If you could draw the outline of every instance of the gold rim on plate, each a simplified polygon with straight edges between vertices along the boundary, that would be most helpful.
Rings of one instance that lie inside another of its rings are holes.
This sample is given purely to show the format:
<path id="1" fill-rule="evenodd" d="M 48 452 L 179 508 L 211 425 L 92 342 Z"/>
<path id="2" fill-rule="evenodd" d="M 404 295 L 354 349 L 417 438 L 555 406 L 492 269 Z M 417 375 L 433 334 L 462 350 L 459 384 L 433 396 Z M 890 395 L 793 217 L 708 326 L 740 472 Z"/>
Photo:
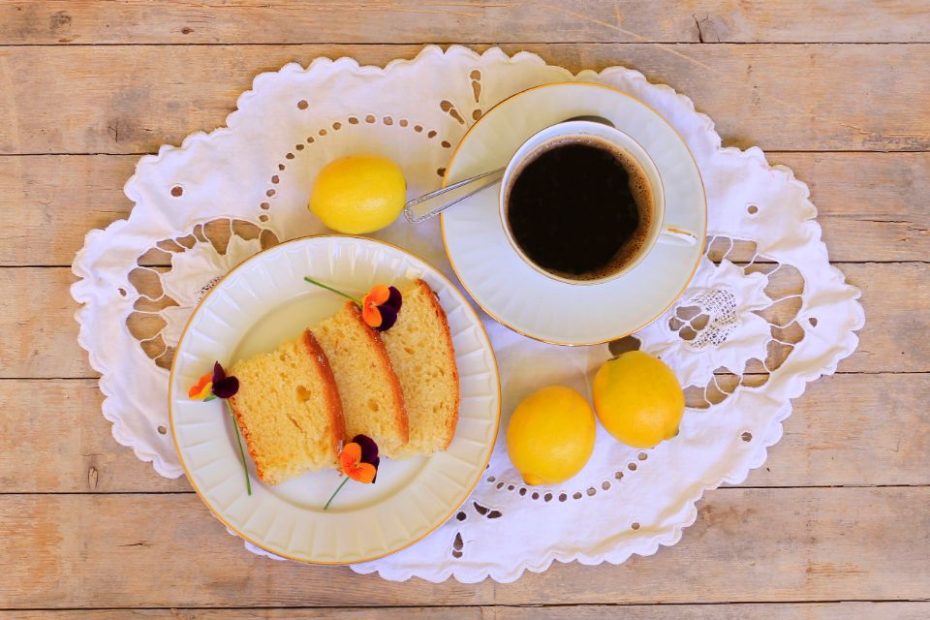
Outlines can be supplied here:
<path id="1" fill-rule="evenodd" d="M 420 536 L 386 552 L 369 557 L 347 561 L 322 561 L 298 557 L 273 549 L 253 539 L 239 528 L 229 522 L 212 506 L 196 483 L 182 455 L 176 432 L 173 398 L 173 388 L 176 366 L 180 357 L 177 353 L 194 318 L 204 303 L 220 286 L 225 279 L 259 256 L 287 245 L 313 239 L 334 238 L 351 238 L 382 245 L 398 251 L 426 265 L 444 282 L 460 296 L 453 282 L 427 261 L 413 253 L 390 242 L 354 235 L 340 235 L 324 233 L 295 238 L 281 243 L 252 255 L 234 267 L 198 302 L 187 321 L 179 339 L 169 376 L 168 397 L 169 423 L 173 445 L 179 457 L 179 461 L 187 479 L 200 499 L 217 520 L 244 540 L 274 555 L 306 564 L 325 565 L 344 565 L 367 562 L 382 558 L 402 550 L 422 540 L 449 520 L 469 498 L 484 474 L 493 452 L 500 426 L 502 406 L 502 394 L 498 362 L 485 326 L 467 299 L 462 296 L 462 304 L 471 315 L 479 327 L 489 351 L 497 384 L 497 411 L 494 417 L 493 440 L 488 448 L 484 462 L 478 469 L 478 474 L 461 498 L 448 513 Z"/>

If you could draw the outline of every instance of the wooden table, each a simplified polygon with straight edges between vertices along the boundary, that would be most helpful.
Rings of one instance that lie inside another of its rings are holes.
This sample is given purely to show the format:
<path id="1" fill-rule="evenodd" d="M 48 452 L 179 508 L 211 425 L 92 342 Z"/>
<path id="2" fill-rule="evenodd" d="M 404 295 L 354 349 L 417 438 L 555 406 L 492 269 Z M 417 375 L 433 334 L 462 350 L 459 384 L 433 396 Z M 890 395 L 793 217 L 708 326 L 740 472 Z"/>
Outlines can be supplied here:
<path id="1" fill-rule="evenodd" d="M 601 618 L 605 614 L 636 618 L 930 618 L 930 234 L 930 7 L 925 0 L 874 2 L 746 1 L 471 0 L 247 2 L 192 0 L 162 3 L 81 1 L 0 3 L 0 576 L 0 616 L 18 619 L 123 618 L 134 608 L 145 618 L 402 618 L 428 607 L 430 618 Z M 196 130 L 218 127 L 256 73 L 322 55 L 351 55 L 366 64 L 413 56 L 425 42 L 462 42 L 481 49 L 498 42 L 509 52 L 525 49 L 573 70 L 626 64 L 685 93 L 715 120 L 726 144 L 760 147 L 810 185 L 833 260 L 862 292 L 868 321 L 858 351 L 798 400 L 781 441 L 743 486 L 707 492 L 697 520 L 678 545 L 618 566 L 558 565 L 510 584 L 394 583 L 340 569 L 274 562 L 251 555 L 211 517 L 184 479 L 166 481 L 112 439 L 93 372 L 77 342 L 69 265 L 86 232 L 126 216 L 131 206 L 120 190 L 139 157 Z"/>

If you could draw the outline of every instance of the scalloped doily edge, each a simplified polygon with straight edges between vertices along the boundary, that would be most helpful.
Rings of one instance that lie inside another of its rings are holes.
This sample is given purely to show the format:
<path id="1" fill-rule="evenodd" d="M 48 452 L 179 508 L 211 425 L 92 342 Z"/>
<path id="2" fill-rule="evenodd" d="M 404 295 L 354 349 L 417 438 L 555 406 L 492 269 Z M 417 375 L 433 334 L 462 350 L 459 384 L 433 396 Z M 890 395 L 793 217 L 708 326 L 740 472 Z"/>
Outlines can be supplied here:
<path id="1" fill-rule="evenodd" d="M 80 306 L 72 315 L 79 326 L 78 343 L 87 353 L 90 366 L 99 373 L 98 386 L 104 397 L 101 407 L 102 414 L 111 424 L 111 434 L 117 443 L 132 450 L 135 456 L 143 462 L 150 462 L 157 473 L 165 478 L 176 479 L 183 475 L 183 470 L 178 466 L 172 467 L 165 463 L 159 454 L 145 450 L 134 441 L 132 437 L 128 436 L 122 418 L 112 412 L 112 401 L 113 391 L 110 387 L 110 373 L 108 367 L 97 356 L 88 342 L 89 325 L 82 317 L 91 310 L 87 305 L 89 298 L 84 292 L 84 288 L 88 286 L 91 275 L 85 267 L 82 260 L 93 236 L 104 235 L 107 231 L 116 230 L 128 224 L 128 219 L 121 219 L 113 222 L 104 230 L 96 229 L 89 231 L 85 236 L 85 244 L 76 254 L 72 267 L 72 273 L 79 278 L 69 289 L 72 297 Z"/>
<path id="2" fill-rule="evenodd" d="M 296 62 L 288 63 L 278 70 L 260 73 L 253 79 L 252 87 L 237 98 L 236 108 L 226 116 L 225 124 L 209 132 L 197 131 L 187 135 L 178 146 L 165 144 L 160 147 L 157 154 L 142 156 L 135 166 L 155 165 L 162 157 L 174 152 L 187 150 L 197 143 L 208 140 L 234 129 L 235 121 L 264 82 L 279 74 L 296 71 L 307 72 L 322 64 L 345 64 L 358 73 L 386 74 L 396 66 L 412 64 L 429 55 L 436 54 L 466 53 L 478 59 L 488 56 L 499 56 L 512 63 L 524 59 L 560 70 L 577 79 L 589 73 L 599 78 L 621 70 L 633 79 L 658 88 L 673 96 L 701 119 L 700 130 L 718 152 L 726 152 L 754 162 L 772 173 L 785 175 L 787 182 L 800 188 L 813 215 L 807 221 L 815 227 L 816 242 L 826 258 L 828 253 L 822 238 L 822 228 L 816 220 L 816 208 L 809 200 L 809 187 L 794 176 L 793 170 L 785 166 L 769 164 L 762 150 L 754 146 L 744 150 L 737 147 L 723 147 L 714 122 L 708 115 L 697 111 L 692 100 L 666 84 L 649 82 L 640 71 L 621 66 L 610 66 L 598 72 L 587 69 L 574 74 L 563 67 L 549 64 L 537 54 L 524 51 L 509 56 L 498 47 L 493 47 L 480 54 L 465 46 L 453 45 L 444 50 L 438 45 L 425 46 L 413 59 L 396 58 L 382 67 L 360 64 L 351 57 L 330 58 L 318 57 L 305 67 Z M 660 546 L 672 546 L 680 540 L 684 529 L 694 523 L 697 517 L 697 504 L 707 490 L 718 488 L 723 483 L 738 484 L 745 480 L 751 470 L 759 467 L 767 460 L 768 449 L 781 439 L 784 421 L 791 415 L 793 407 L 790 401 L 802 395 L 808 383 L 822 376 L 835 373 L 839 361 L 852 354 L 858 346 L 858 332 L 865 324 L 864 310 L 858 300 L 861 294 L 857 290 L 850 300 L 856 311 L 856 323 L 841 347 L 837 347 L 827 367 L 794 376 L 787 387 L 789 401 L 770 423 L 765 432 L 766 442 L 758 446 L 748 460 L 748 464 L 712 483 L 702 479 L 700 491 L 683 503 L 687 516 L 667 534 L 644 540 L 636 549 L 626 550 L 612 556 L 608 553 L 595 556 L 584 552 L 567 553 L 552 550 L 536 562 L 524 561 L 513 569 L 502 573 L 490 570 L 476 579 L 450 568 L 433 577 L 416 573 L 391 574 L 388 569 L 359 570 L 358 564 L 350 567 L 360 574 L 378 573 L 384 579 L 404 581 L 416 576 L 437 584 L 452 577 L 463 583 L 475 583 L 489 577 L 501 583 L 516 581 L 525 571 L 544 572 L 556 560 L 563 563 L 577 561 L 590 566 L 606 562 L 619 565 L 633 555 L 650 556 L 657 552 Z M 128 218 L 114 221 L 104 229 L 93 229 L 86 234 L 84 246 L 77 252 L 71 270 L 79 279 L 70 288 L 72 297 L 82 306 L 73 314 L 80 327 L 78 343 L 88 354 L 91 367 L 101 374 L 98 385 L 105 398 L 102 407 L 104 417 L 112 423 L 112 434 L 117 442 L 132 449 L 136 457 L 145 462 L 152 462 L 157 473 L 167 478 L 178 478 L 182 473 L 179 468 L 174 472 L 157 454 L 141 449 L 126 435 L 122 420 L 110 411 L 109 402 L 112 395 L 108 385 L 109 370 L 90 349 L 83 316 L 88 299 L 82 290 L 90 276 L 82 263 L 87 249 L 95 236 L 113 234 L 132 219 L 132 212 L 142 200 L 134 190 L 137 172 L 126 181 L 123 191 L 133 204 Z M 845 274 L 830 264 L 833 275 L 845 283 Z"/>
<path id="3" fill-rule="evenodd" d="M 855 315 L 855 321 L 843 343 L 835 349 L 828 366 L 793 376 L 785 389 L 788 399 L 778 415 L 771 420 L 764 433 L 766 441 L 758 445 L 747 460 L 747 465 L 736 469 L 714 483 L 702 479 L 700 491 L 685 501 L 686 517 L 668 533 L 648 539 L 645 550 L 635 549 L 625 551 L 612 557 L 609 552 L 598 556 L 582 551 L 570 553 L 550 551 L 538 562 L 525 561 L 511 571 L 496 572 L 492 569 L 477 578 L 460 574 L 453 566 L 433 577 L 412 572 L 396 573 L 376 567 L 369 571 L 360 570 L 358 565 L 351 565 L 352 570 L 361 574 L 378 573 L 382 578 L 394 581 L 405 581 L 417 577 L 439 584 L 451 577 L 462 583 L 476 583 L 489 578 L 501 583 L 510 583 L 520 578 L 525 571 L 540 573 L 545 571 L 556 561 L 567 563 L 575 561 L 587 565 L 595 565 L 607 562 L 618 566 L 634 555 L 646 557 L 656 554 L 660 546 L 673 546 L 680 541 L 684 529 L 693 525 L 697 517 L 697 504 L 708 490 L 713 490 L 724 484 L 740 484 L 748 477 L 749 472 L 762 466 L 768 458 L 768 450 L 782 439 L 784 422 L 793 412 L 793 400 L 804 394 L 808 384 L 823 376 L 835 374 L 839 362 L 852 354 L 858 346 L 859 340 L 857 333 L 865 326 L 865 314 L 860 302 L 861 291 L 854 290 L 849 302 Z M 817 208 L 810 200 L 809 186 L 796 178 L 792 169 L 786 166 L 770 164 L 761 148 L 754 146 L 744 150 L 737 147 L 722 147 L 722 137 L 716 132 L 714 121 L 707 115 L 697 111 L 692 100 L 665 84 L 649 83 L 641 72 L 623 67 L 614 66 L 595 73 L 590 70 L 580 71 L 579 76 L 587 71 L 599 76 L 611 71 L 624 70 L 631 72 L 635 78 L 667 91 L 677 98 L 702 120 L 700 129 L 716 148 L 716 153 L 726 153 L 752 162 L 774 176 L 783 176 L 786 183 L 801 190 L 805 202 L 812 212 L 806 223 L 812 226 L 818 250 L 822 253 L 832 275 L 850 289 L 855 289 L 847 284 L 845 275 L 829 262 L 827 246 L 822 239 L 822 228 L 816 220 Z"/>

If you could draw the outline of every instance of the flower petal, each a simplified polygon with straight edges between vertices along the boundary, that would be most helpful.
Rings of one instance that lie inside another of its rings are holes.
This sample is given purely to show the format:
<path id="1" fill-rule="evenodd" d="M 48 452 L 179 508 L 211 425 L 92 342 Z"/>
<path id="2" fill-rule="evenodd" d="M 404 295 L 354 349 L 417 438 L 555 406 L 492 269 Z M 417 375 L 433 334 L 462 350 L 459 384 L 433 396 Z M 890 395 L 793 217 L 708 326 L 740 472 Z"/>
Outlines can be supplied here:
<path id="1" fill-rule="evenodd" d="M 220 398 L 227 399 L 235 395 L 239 389 L 239 380 L 234 376 L 228 376 L 218 382 L 213 382 L 213 394 Z"/>
<path id="2" fill-rule="evenodd" d="M 399 312 L 401 308 L 402 304 L 402 295 L 400 291 L 396 288 L 394 286 L 390 286 L 389 289 L 390 294 L 388 300 L 380 304 L 383 306 L 388 306 L 392 308 L 397 312 Z"/>
<path id="3" fill-rule="evenodd" d="M 195 392 L 193 387 L 189 393 L 189 397 L 194 400 L 199 400 L 204 401 L 209 400 L 213 398 L 212 389 L 212 382 L 208 381 L 202 388 L 196 391 Z"/>
<path id="4" fill-rule="evenodd" d="M 366 295 L 364 299 L 365 302 L 370 302 L 376 305 L 381 305 L 388 301 L 391 294 L 389 288 L 385 285 L 379 284 L 372 287 L 370 291 Z"/>
<path id="5" fill-rule="evenodd" d="M 362 462 L 350 470 L 345 472 L 348 477 L 355 481 L 368 484 L 374 482 L 377 472 L 376 468 L 371 464 Z"/>
<path id="6" fill-rule="evenodd" d="M 398 314 L 396 310 L 388 306 L 380 306 L 378 310 L 381 318 L 381 323 L 377 326 L 373 326 L 379 331 L 385 331 L 391 328 L 396 322 Z"/>
<path id="7" fill-rule="evenodd" d="M 188 394 L 189 398 L 197 400 L 201 400 L 211 393 L 210 392 L 212 385 L 212 373 L 209 372 L 200 377 L 197 383 L 190 388 Z"/>
<path id="8" fill-rule="evenodd" d="M 225 372 L 221 364 L 216 360 L 214 367 L 212 380 L 214 384 L 218 383 L 223 380 L 226 376 Z"/>
<path id="9" fill-rule="evenodd" d="M 369 463 L 376 466 L 379 454 L 379 450 L 375 441 L 369 437 L 363 434 L 358 434 L 352 440 L 352 442 L 357 444 L 361 447 L 360 460 L 362 462 Z"/>
<path id="10" fill-rule="evenodd" d="M 350 443 L 345 444 L 339 456 L 340 468 L 345 474 L 349 475 L 349 471 L 353 470 L 360 462 L 362 453 L 362 449 L 360 445 L 351 441 Z"/>
<path id="11" fill-rule="evenodd" d="M 363 321 L 370 327 L 377 328 L 382 324 L 382 316 L 381 312 L 377 306 L 366 303 L 363 307 L 362 312 Z"/>

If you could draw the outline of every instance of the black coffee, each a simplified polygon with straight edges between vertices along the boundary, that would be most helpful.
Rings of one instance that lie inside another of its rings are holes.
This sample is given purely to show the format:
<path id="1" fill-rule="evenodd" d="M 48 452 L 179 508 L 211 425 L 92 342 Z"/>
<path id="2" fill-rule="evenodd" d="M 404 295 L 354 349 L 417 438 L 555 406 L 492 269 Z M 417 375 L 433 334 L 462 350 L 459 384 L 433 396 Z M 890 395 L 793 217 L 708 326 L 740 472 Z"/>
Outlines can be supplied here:
<path id="1" fill-rule="evenodd" d="M 541 268 L 561 276 L 580 280 L 601 278 L 616 272 L 639 253 L 649 229 L 652 212 L 652 197 L 646 177 L 637 163 L 627 154 L 599 141 L 571 138 L 542 147 L 518 170 L 507 197 L 507 215 L 513 236 L 524 253 Z"/>

